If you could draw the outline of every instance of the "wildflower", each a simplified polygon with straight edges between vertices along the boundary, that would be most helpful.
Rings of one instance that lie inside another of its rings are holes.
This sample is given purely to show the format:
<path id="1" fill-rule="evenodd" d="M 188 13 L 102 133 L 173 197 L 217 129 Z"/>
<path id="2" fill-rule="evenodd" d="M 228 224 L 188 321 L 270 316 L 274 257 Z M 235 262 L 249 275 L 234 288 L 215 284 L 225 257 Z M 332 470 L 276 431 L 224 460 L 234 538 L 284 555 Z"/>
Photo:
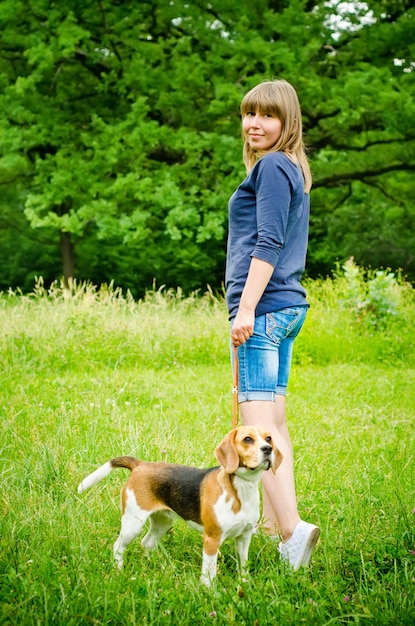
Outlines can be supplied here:
<path id="1" fill-rule="evenodd" d="M 216 611 L 215 612 L 214 610 L 210 612 L 209 615 L 209 616 L 213 618 L 214 616 L 215 618 L 217 614 Z"/>
<path id="2" fill-rule="evenodd" d="M 345 601 L 343 602 L 347 602 L 345 603 L 349 602 L 350 599 L 349 596 L 344 596 L 343 600 Z"/>
<path id="3" fill-rule="evenodd" d="M 310 605 L 317 606 L 317 603 L 311 598 L 310 597 L 308 601 Z"/>

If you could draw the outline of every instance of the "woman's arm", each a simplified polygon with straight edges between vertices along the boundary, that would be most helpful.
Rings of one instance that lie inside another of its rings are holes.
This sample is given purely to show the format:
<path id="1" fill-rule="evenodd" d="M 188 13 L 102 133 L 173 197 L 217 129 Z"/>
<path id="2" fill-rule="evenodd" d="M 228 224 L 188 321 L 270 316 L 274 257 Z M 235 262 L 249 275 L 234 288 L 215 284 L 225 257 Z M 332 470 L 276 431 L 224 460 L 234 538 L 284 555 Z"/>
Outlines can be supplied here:
<path id="1" fill-rule="evenodd" d="M 250 267 L 247 278 L 241 297 L 237 314 L 232 324 L 231 337 L 233 345 L 238 346 L 244 343 L 253 333 L 256 307 L 274 271 L 274 267 L 267 262 L 253 257 L 251 261 Z"/>

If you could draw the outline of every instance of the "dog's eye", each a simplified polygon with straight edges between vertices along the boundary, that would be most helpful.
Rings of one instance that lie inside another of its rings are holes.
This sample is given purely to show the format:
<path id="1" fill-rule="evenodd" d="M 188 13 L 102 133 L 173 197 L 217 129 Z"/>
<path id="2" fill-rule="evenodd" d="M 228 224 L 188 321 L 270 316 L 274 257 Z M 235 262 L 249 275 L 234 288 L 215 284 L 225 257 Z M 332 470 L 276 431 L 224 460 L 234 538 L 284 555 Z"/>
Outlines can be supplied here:
<path id="1" fill-rule="evenodd" d="M 249 444 L 253 443 L 253 439 L 249 436 L 248 436 L 246 437 L 245 437 L 243 441 L 245 442 L 243 443 Z"/>
<path id="2" fill-rule="evenodd" d="M 271 444 L 272 442 L 272 438 L 271 436 L 267 436 L 265 439 L 266 442 Z"/>

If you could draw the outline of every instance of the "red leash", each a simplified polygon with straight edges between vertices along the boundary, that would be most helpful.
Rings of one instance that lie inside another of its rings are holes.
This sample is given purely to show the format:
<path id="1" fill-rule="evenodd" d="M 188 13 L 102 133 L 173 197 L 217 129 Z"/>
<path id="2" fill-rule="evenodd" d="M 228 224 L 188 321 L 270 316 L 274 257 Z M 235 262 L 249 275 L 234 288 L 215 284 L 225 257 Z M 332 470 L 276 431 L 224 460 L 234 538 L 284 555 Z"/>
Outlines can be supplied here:
<path id="1" fill-rule="evenodd" d="M 234 365 L 233 386 L 232 390 L 233 398 L 233 405 L 232 426 L 233 429 L 237 427 L 238 421 L 238 354 L 238 350 L 236 346 L 234 346 Z"/>

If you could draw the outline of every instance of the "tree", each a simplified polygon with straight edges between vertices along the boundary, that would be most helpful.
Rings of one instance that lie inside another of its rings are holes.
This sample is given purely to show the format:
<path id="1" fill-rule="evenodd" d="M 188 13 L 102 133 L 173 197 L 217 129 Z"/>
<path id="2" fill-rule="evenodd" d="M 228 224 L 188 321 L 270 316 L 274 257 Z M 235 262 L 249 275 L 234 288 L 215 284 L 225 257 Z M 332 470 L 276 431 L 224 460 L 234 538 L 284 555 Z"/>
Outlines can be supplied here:
<path id="1" fill-rule="evenodd" d="M 98 282 L 113 280 L 139 294 L 154 281 L 188 289 L 220 284 L 223 274 L 228 198 L 243 176 L 238 112 L 241 95 L 258 81 L 279 75 L 293 82 L 301 97 L 315 180 L 309 262 L 310 273 L 329 271 L 337 257 L 354 255 L 357 262 L 371 262 L 373 247 L 385 246 L 389 226 L 399 239 L 401 251 L 396 254 L 396 241 L 388 247 L 391 266 L 398 260 L 409 273 L 413 269 L 412 242 L 405 225 L 413 219 L 414 134 L 410 125 L 414 115 L 413 57 L 414 21 L 409 2 L 371 2 L 349 18 L 355 23 L 335 32 L 332 17 L 341 9 L 299 0 L 212 1 L 208 3 L 161 0 L 146 2 L 103 0 L 55 2 L 44 0 L 19 1 L 3 0 L 0 4 L 1 125 L 3 140 L 0 164 L 0 181 L 8 196 L 2 205 L 20 217 L 22 204 L 32 232 L 41 232 L 60 244 L 65 278 L 75 275 Z M 386 215 L 382 234 L 372 231 L 366 240 L 361 239 L 370 214 L 379 215 L 382 210 Z M 357 214 L 361 229 L 347 228 Z M 361 21 L 372 10 L 370 21 Z"/>
<path id="2" fill-rule="evenodd" d="M 349 22 L 330 46 L 324 63 L 329 81 L 324 81 L 322 71 L 320 85 L 327 88 L 324 104 L 317 106 L 317 113 L 308 112 L 309 138 L 314 149 L 313 163 L 315 175 L 314 204 L 317 209 L 312 225 L 313 235 L 310 258 L 313 267 L 325 269 L 337 256 L 344 259 L 353 254 L 360 264 L 377 266 L 384 265 L 403 268 L 414 280 L 415 270 L 413 250 L 415 217 L 413 172 L 415 168 L 415 133 L 413 129 L 414 101 L 414 48 L 415 34 L 414 11 L 410 2 L 394 1 L 369 2 L 364 14 L 369 17 L 369 22 L 363 27 L 359 21 L 362 16 L 352 15 L 354 22 Z"/>

